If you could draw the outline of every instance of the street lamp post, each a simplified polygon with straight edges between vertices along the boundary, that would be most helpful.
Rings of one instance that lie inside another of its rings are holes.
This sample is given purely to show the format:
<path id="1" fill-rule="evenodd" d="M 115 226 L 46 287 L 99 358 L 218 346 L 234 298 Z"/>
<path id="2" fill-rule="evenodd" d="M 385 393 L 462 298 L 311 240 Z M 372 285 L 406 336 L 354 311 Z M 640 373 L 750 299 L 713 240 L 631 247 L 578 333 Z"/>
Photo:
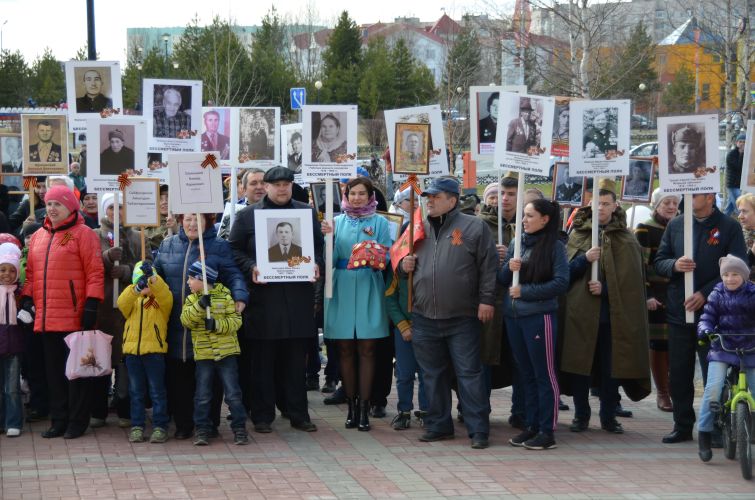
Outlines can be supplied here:
<path id="1" fill-rule="evenodd" d="M 319 104 L 319 97 L 320 89 L 321 89 L 323 85 L 321 81 L 319 80 L 317 80 L 314 85 L 316 90 L 316 104 Z"/>
<path id="2" fill-rule="evenodd" d="M 168 42 L 170 38 L 170 34 L 164 33 L 161 38 L 164 43 L 164 56 L 165 60 L 164 65 L 164 76 L 168 77 L 167 76 L 168 72 Z"/>

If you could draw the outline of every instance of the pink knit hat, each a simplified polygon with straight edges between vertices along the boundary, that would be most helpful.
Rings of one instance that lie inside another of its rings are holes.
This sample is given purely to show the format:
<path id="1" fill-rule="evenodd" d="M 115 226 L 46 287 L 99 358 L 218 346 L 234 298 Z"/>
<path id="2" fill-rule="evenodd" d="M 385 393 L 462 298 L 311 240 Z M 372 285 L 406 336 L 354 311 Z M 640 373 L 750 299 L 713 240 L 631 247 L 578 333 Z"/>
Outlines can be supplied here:
<path id="1" fill-rule="evenodd" d="M 20 257 L 21 259 L 21 252 L 15 244 L 11 243 L 2 243 L 0 246 L 0 264 L 10 264 L 14 266 L 16 270 L 18 279 Z"/>
<path id="2" fill-rule="evenodd" d="M 72 213 L 73 213 L 79 210 L 80 204 L 78 199 L 71 189 L 66 186 L 57 185 L 47 190 L 45 197 L 45 203 L 52 201 L 57 201 L 63 205 Z"/>

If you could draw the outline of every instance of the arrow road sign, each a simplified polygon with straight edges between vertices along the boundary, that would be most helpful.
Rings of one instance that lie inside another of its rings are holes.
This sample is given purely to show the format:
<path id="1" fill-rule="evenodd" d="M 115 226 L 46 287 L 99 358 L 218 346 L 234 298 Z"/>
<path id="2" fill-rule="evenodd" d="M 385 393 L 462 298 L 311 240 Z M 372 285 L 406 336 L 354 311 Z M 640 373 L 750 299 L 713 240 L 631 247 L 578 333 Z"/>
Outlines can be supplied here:
<path id="1" fill-rule="evenodd" d="M 302 106 L 306 104 L 306 88 L 290 88 L 290 92 L 291 110 L 297 110 L 302 108 Z"/>

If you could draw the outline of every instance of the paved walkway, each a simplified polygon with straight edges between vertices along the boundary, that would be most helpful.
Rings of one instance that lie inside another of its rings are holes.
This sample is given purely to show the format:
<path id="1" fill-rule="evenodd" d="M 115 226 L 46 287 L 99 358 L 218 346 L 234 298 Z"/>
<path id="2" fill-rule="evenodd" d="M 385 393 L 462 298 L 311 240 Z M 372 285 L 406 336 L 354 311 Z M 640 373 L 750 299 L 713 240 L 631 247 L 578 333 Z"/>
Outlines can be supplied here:
<path id="1" fill-rule="evenodd" d="M 162 445 L 127 443 L 126 430 L 117 428 L 112 417 L 109 425 L 75 440 L 43 439 L 39 434 L 48 423 L 29 425 L 20 438 L 0 437 L 0 499 L 23 499 L 202 498 L 428 498 L 451 497 L 490 498 L 637 498 L 755 498 L 755 483 L 742 480 L 737 462 L 726 460 L 717 449 L 711 462 L 705 465 L 697 459 L 696 442 L 670 446 L 661 444 L 661 436 L 671 428 L 671 415 L 655 410 L 654 399 L 624 405 L 634 410 L 635 418 L 622 420 L 627 433 L 618 436 L 601 431 L 594 421 L 588 433 L 574 434 L 566 429 L 574 413 L 562 412 L 557 436 L 558 449 L 538 452 L 509 447 L 506 440 L 515 433 L 506 422 L 510 395 L 509 390 L 494 391 L 490 449 L 472 450 L 463 427 L 457 426 L 457 439 L 429 444 L 416 441 L 421 431 L 416 425 L 400 433 L 389 428 L 391 416 L 372 420 L 373 430 L 367 433 L 344 429 L 345 408 L 324 406 L 319 393 L 309 392 L 312 417 L 320 431 L 308 434 L 292 430 L 284 419 L 275 420 L 273 434 L 254 434 L 250 446 L 234 446 L 227 423 L 220 428 L 222 436 L 207 447 L 193 447 L 190 442 L 172 440 Z"/>

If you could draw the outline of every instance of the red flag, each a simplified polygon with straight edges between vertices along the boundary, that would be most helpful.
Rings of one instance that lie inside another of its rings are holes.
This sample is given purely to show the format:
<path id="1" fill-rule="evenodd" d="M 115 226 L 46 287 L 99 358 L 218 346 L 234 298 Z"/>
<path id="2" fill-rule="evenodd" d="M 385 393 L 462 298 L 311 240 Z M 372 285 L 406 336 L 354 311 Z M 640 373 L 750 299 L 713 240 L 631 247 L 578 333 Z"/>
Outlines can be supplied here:
<path id="1" fill-rule="evenodd" d="M 402 259 L 410 253 L 409 237 L 409 227 L 407 224 L 407 227 L 399 238 L 392 246 L 390 250 L 391 263 L 394 270 L 395 271 L 399 262 Z M 414 228 L 413 241 L 414 244 L 425 238 L 424 227 L 422 217 L 421 207 L 419 205 L 415 211 L 413 219 Z"/>

